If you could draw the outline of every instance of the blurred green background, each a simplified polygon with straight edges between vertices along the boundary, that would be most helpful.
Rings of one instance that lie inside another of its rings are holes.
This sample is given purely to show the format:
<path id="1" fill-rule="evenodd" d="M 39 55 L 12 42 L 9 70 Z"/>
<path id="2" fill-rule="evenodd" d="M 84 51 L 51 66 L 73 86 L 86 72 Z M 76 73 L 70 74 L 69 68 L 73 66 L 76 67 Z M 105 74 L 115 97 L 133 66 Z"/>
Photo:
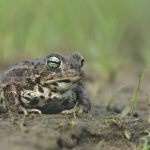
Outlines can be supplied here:
<path id="1" fill-rule="evenodd" d="M 79 51 L 85 56 L 87 61 L 94 67 L 101 72 L 104 76 L 109 77 L 122 66 L 126 65 L 130 66 L 136 63 L 138 68 L 140 65 L 144 68 L 150 67 L 150 41 L 149 43 L 150 35 L 150 1 L 148 0 L 95 0 L 37 0 L 0 0 L 0 62 L 10 62 L 20 58 L 31 58 L 42 57 L 52 52 L 60 52 L 67 55 L 71 51 Z"/>

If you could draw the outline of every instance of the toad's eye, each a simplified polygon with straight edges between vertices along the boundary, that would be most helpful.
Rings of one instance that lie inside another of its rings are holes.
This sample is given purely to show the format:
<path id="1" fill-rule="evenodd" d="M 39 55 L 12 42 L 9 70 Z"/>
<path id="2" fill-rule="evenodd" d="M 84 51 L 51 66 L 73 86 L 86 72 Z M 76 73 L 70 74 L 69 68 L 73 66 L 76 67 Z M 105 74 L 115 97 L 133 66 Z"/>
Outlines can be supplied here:
<path id="1" fill-rule="evenodd" d="M 84 59 L 82 59 L 81 62 L 81 67 L 83 67 L 84 63 Z"/>
<path id="2" fill-rule="evenodd" d="M 48 67 L 54 69 L 58 68 L 59 67 L 61 62 L 59 58 L 54 56 L 53 56 L 49 58 L 48 57 L 47 63 Z"/>

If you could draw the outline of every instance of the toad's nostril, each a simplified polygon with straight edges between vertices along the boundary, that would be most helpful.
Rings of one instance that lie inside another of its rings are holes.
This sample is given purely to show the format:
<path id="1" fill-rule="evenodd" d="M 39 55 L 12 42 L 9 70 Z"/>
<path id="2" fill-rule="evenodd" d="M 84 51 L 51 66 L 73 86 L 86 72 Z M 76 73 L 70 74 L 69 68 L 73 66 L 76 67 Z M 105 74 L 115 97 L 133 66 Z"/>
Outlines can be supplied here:
<path id="1" fill-rule="evenodd" d="M 74 66 L 73 64 L 70 64 L 70 65 L 71 70 Z"/>

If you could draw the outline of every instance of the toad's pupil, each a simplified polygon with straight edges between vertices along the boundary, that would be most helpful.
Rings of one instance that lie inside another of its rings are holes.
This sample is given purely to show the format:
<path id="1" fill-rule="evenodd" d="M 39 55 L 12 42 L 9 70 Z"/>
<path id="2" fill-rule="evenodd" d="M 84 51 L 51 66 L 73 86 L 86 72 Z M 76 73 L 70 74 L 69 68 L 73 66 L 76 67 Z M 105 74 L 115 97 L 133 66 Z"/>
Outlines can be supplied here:
<path id="1" fill-rule="evenodd" d="M 60 59 L 56 57 L 52 56 L 54 57 L 50 57 L 49 60 L 49 62 L 60 64 Z"/>
<path id="2" fill-rule="evenodd" d="M 61 65 L 59 63 L 55 62 L 48 62 L 48 66 L 51 68 L 57 68 Z"/>

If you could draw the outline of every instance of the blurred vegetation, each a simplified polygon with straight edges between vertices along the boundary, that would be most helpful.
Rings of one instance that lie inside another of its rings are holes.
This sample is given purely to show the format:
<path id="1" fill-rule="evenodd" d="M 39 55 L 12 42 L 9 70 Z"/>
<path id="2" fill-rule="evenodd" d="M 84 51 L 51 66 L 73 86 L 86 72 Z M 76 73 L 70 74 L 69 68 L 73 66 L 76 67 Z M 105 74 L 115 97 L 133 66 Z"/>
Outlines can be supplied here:
<path id="1" fill-rule="evenodd" d="M 107 78 L 111 75 L 119 68 L 121 64 L 141 63 L 146 67 L 150 66 L 150 41 L 149 43 L 150 35 L 150 8 L 149 10 L 150 1 L 146 0 L 134 0 L 130 1 L 118 0 L 70 0 L 20 0 L 0 0 L 0 61 L 22 56 L 42 57 L 53 51 L 65 53 L 66 54 L 71 51 L 79 51 L 88 58 L 88 61 L 93 62 L 95 67 L 98 68 Z"/>

